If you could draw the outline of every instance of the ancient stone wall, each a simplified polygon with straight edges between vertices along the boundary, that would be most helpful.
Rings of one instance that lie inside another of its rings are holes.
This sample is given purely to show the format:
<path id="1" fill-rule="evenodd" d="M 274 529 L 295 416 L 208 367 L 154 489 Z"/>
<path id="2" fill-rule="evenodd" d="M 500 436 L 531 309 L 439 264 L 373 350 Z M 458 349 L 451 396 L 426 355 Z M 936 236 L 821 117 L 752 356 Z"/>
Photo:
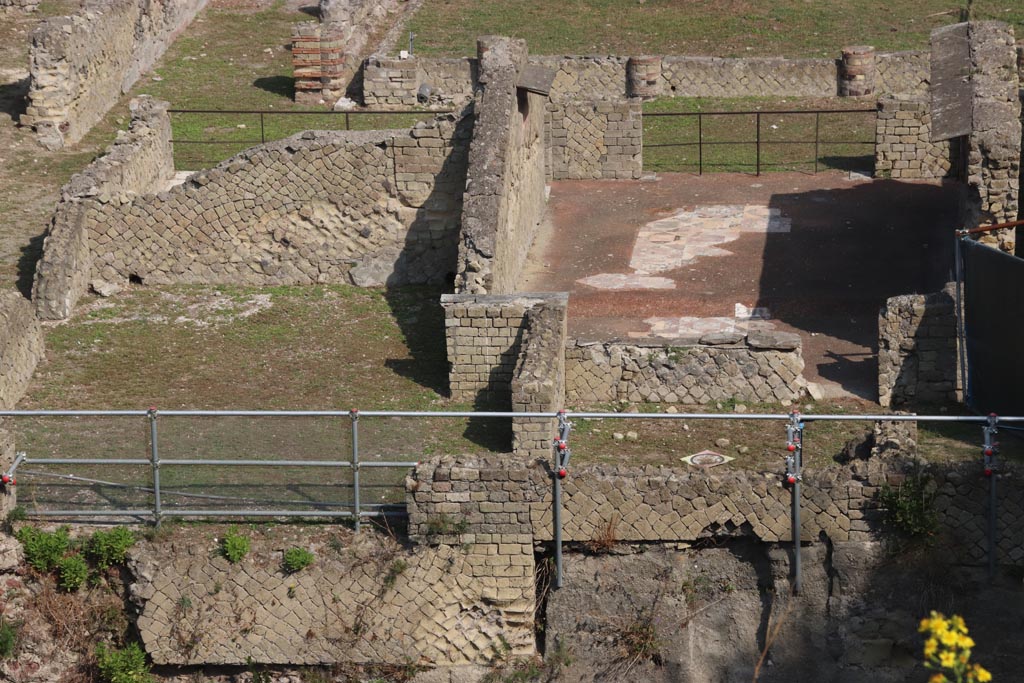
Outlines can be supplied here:
<path id="1" fill-rule="evenodd" d="M 569 476 L 562 481 L 563 541 L 585 543 L 611 538 L 616 542 L 692 542 L 707 538 L 744 537 L 766 542 L 791 541 L 791 492 L 782 483 L 783 464 L 781 456 L 777 472 L 759 472 L 722 468 L 708 470 L 590 465 L 570 468 Z M 407 482 L 411 534 L 423 537 L 442 515 L 451 526 L 457 524 L 464 540 L 472 543 L 480 532 L 523 533 L 538 541 L 552 540 L 552 472 L 549 458 L 535 461 L 447 457 L 420 464 Z M 883 485 L 897 486 L 909 476 L 917 476 L 917 464 L 899 457 L 875 455 L 869 459 L 802 473 L 801 539 L 814 542 L 823 534 L 833 541 L 865 541 L 880 538 L 884 513 L 877 498 Z M 922 474 L 931 480 L 939 537 L 969 563 L 982 565 L 986 560 L 988 482 L 979 462 L 951 466 L 926 466 Z M 1010 463 L 999 469 L 998 548 L 999 564 L 1020 564 L 1024 559 L 1024 532 L 1016 521 L 1024 508 L 1024 489 L 1019 482 L 1020 465 Z M 886 448 L 886 428 L 876 429 L 876 455 Z"/>
<path id="2" fill-rule="evenodd" d="M 582 405 L 623 400 L 631 402 L 702 404 L 730 398 L 747 401 L 770 402 L 799 399 L 805 392 L 801 344 L 798 335 L 779 332 L 751 332 L 747 335 L 727 333 L 705 335 L 698 340 L 659 341 L 633 342 L 592 342 L 570 341 L 566 354 L 566 392 L 568 405 Z"/>
<path id="3" fill-rule="evenodd" d="M 129 129 L 120 133 L 108 152 L 74 176 L 61 190 L 61 200 L 51 221 L 43 249 L 43 256 L 37 264 L 33 297 L 38 317 L 42 319 L 62 319 L 69 315 L 79 297 L 86 291 L 90 279 L 92 260 L 90 229 L 95 218 L 89 211 L 98 206 L 127 209 L 137 196 L 161 191 L 174 174 L 170 121 L 167 112 L 168 104 L 145 96 L 133 100 L 130 104 L 132 119 Z"/>
<path id="4" fill-rule="evenodd" d="M 139 606 L 138 629 L 145 648 L 156 664 L 245 664 L 250 661 L 296 665 L 326 665 L 337 662 L 391 665 L 445 666 L 488 663 L 501 656 L 532 656 L 535 652 L 533 624 L 535 607 L 533 546 L 527 523 L 527 532 L 480 534 L 458 545 L 437 545 L 438 532 L 447 530 L 440 516 L 426 539 L 433 544 L 408 551 L 368 533 L 350 540 L 341 551 L 332 549 L 320 533 L 314 541 L 285 528 L 253 534 L 251 552 L 235 565 L 221 557 L 213 531 L 190 531 L 188 540 L 140 544 L 131 551 L 131 566 L 136 577 L 131 598 Z M 283 550 L 298 544 L 314 553 L 315 563 L 292 575 L 281 569 Z M 334 531 L 339 537 L 349 533 L 343 529 Z"/>
<path id="5" fill-rule="evenodd" d="M 44 355 L 42 328 L 33 313 L 31 303 L 16 292 L 8 292 L 0 296 L 0 409 L 12 410 L 25 393 L 37 363 Z"/>
<path id="6" fill-rule="evenodd" d="M 512 410 L 516 412 L 553 414 L 563 408 L 565 393 L 565 349 L 567 329 L 567 294 L 552 296 L 542 303 L 527 309 L 524 317 L 521 345 L 511 383 Z M 513 418 L 513 451 L 517 456 L 544 457 L 550 454 L 553 436 L 557 433 L 556 422 L 550 418 L 546 419 Z"/>
<path id="7" fill-rule="evenodd" d="M 89 0 L 77 15 L 45 19 L 34 32 L 30 49 L 30 87 L 26 112 L 21 118 L 21 125 L 31 125 L 36 131 L 41 143 L 49 149 L 58 149 L 67 144 L 77 142 L 159 58 L 181 30 L 185 28 L 206 4 L 207 0 L 189 0 L 156 3 L 145 0 Z"/>
<path id="8" fill-rule="evenodd" d="M 33 11 L 38 8 L 39 2 L 41 0 L 0 0 L 0 14 L 6 11 L 11 11 L 15 10 L 24 11 Z"/>
<path id="9" fill-rule="evenodd" d="M 638 99 L 583 102 L 548 103 L 547 108 L 546 146 L 548 156 L 547 171 L 549 179 L 640 179 L 642 172 L 642 114 L 641 103 Z"/>
<path id="10" fill-rule="evenodd" d="M 926 51 L 910 51 L 890 53 L 875 53 L 875 92 L 885 94 L 914 94 L 927 95 L 930 84 L 930 52 Z"/>
<path id="11" fill-rule="evenodd" d="M 879 339 L 878 366 L 879 404 L 886 407 L 912 404 L 951 403 L 957 401 L 957 349 L 954 299 L 948 291 L 925 295 L 904 295 L 888 299 L 879 314 Z"/>
<path id="12" fill-rule="evenodd" d="M 759 96 L 834 97 L 839 93 L 840 59 L 720 58 L 694 56 L 634 57 L 634 83 L 641 77 L 646 84 L 642 92 L 635 92 L 629 76 L 630 58 L 618 56 L 531 56 L 528 63 L 548 67 L 556 72 L 550 96 L 552 102 L 563 103 L 609 99 L 616 100 L 637 95 L 669 97 L 736 97 Z M 406 80 L 400 97 L 386 75 L 364 80 L 363 97 L 367 105 L 404 104 L 415 102 L 416 91 L 424 83 L 439 93 L 441 103 L 471 98 L 476 86 L 476 60 L 415 57 L 404 61 L 402 68 L 415 69 L 416 76 Z M 929 82 L 930 64 L 927 50 L 889 53 L 873 53 L 874 67 L 871 94 L 926 93 Z M 635 70 L 638 59 L 643 63 L 642 73 Z M 384 59 L 390 65 L 398 60 Z"/>
<path id="13" fill-rule="evenodd" d="M 362 286 L 388 284 L 442 282 L 454 271 L 469 120 L 445 115 L 430 124 L 420 123 L 410 131 L 310 132 L 248 150 L 166 192 L 136 197 L 130 200 L 101 194 L 61 204 L 43 256 L 36 287 L 39 312 L 49 317 L 64 317 L 82 290 L 82 281 L 166 283 L 300 284 L 349 281 Z"/>
<path id="14" fill-rule="evenodd" d="M 956 175 L 956 170 L 951 163 L 950 140 L 933 142 L 931 138 L 931 125 L 930 102 L 924 97 L 886 97 L 879 100 L 876 124 L 875 155 L 875 176 L 896 179 L 933 179 Z"/>
<path id="15" fill-rule="evenodd" d="M 997 223 L 1015 221 L 1018 215 L 1022 128 L 1021 121 L 1020 83 L 1018 78 L 1016 45 L 1012 27 L 1002 22 L 970 22 L 968 29 L 970 49 L 973 98 L 973 127 L 969 137 L 968 166 L 968 183 L 973 195 L 968 228 L 983 223 Z M 1013 254 L 1015 246 L 1014 230 L 1009 229 L 983 235 L 982 241 L 988 241 Z"/>
<path id="16" fill-rule="evenodd" d="M 455 292 L 503 294 L 514 292 L 527 254 L 543 216 L 546 201 L 543 133 L 546 97 L 516 86 L 517 77 L 526 63 L 526 47 L 523 41 L 497 37 L 486 37 L 479 40 L 481 90 L 474 104 L 475 124 L 469 159 L 468 182 L 465 190 Z"/>
<path id="17" fill-rule="evenodd" d="M 456 401 L 472 401 L 479 405 L 511 409 L 511 382 L 519 360 L 525 317 L 528 309 L 541 305 L 565 306 L 565 295 L 548 294 L 492 295 L 446 294 L 440 298 L 444 309 L 447 355 L 450 367 L 449 382 L 451 397 Z"/>
<path id="18" fill-rule="evenodd" d="M 293 70 L 296 87 L 296 101 L 318 103 L 322 101 L 332 104 L 345 95 L 369 47 L 369 41 L 395 11 L 403 4 L 403 0 L 319 0 L 320 23 L 304 22 L 295 25 L 292 40 Z"/>
<path id="19" fill-rule="evenodd" d="M 457 106 L 472 99 L 477 81 L 478 60 L 465 58 L 436 59 L 416 58 L 405 60 L 380 56 L 373 56 L 365 60 L 363 78 L 363 98 L 365 106 L 377 108 L 402 108 L 419 105 Z"/>

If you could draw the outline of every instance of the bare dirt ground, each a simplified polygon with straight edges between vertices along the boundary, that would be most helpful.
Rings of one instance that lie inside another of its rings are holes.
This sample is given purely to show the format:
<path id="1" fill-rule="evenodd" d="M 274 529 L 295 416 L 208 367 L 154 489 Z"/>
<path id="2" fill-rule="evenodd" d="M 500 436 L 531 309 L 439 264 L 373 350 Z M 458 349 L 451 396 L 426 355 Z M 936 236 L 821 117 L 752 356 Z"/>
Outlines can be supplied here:
<path id="1" fill-rule="evenodd" d="M 584 339 L 638 338 L 658 334 L 652 319 L 734 318 L 737 305 L 766 308 L 774 328 L 798 333 L 802 337 L 807 379 L 827 386 L 833 395 L 850 395 L 871 400 L 877 399 L 877 314 L 886 298 L 902 293 L 936 291 L 945 282 L 956 211 L 956 190 L 934 183 L 852 180 L 845 174 L 774 173 L 758 177 L 739 174 L 663 174 L 654 181 L 563 181 L 553 183 L 545 233 L 533 249 L 521 289 L 528 291 L 570 291 L 570 335 Z M 666 289 L 599 288 L 579 281 L 598 274 L 636 275 L 637 237 L 642 227 L 685 210 L 721 205 L 768 208 L 787 223 L 786 232 L 741 232 L 735 240 L 716 244 L 699 235 L 685 237 L 710 254 L 652 273 Z"/>

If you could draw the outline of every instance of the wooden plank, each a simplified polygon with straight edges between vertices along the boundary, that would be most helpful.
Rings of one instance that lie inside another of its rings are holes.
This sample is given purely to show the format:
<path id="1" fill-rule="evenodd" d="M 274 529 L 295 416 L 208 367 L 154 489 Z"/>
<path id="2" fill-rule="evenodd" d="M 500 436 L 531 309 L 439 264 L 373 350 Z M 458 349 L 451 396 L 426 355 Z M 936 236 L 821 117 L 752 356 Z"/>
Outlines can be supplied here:
<path id="1" fill-rule="evenodd" d="M 932 141 L 941 141 L 969 134 L 972 129 L 973 117 L 973 92 L 971 78 L 971 65 L 967 23 L 960 23 L 933 30 L 931 34 L 931 99 Z"/>

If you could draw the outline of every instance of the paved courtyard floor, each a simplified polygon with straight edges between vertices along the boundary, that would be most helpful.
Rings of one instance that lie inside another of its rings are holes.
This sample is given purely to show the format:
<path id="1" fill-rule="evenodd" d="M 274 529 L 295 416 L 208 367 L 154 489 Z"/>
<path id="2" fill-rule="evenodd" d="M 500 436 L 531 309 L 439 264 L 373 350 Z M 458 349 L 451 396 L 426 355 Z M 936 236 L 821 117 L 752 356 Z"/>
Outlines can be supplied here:
<path id="1" fill-rule="evenodd" d="M 767 327 L 801 334 L 808 380 L 817 384 L 826 396 L 854 395 L 877 400 L 877 314 L 886 298 L 902 293 L 936 291 L 949 279 L 953 234 L 957 221 L 957 185 L 852 179 L 845 174 L 774 173 L 758 177 L 738 174 L 693 175 L 668 173 L 645 181 L 560 181 L 552 184 L 547 220 L 531 254 L 519 291 L 570 291 L 569 332 L 576 339 L 689 339 L 710 331 Z"/>

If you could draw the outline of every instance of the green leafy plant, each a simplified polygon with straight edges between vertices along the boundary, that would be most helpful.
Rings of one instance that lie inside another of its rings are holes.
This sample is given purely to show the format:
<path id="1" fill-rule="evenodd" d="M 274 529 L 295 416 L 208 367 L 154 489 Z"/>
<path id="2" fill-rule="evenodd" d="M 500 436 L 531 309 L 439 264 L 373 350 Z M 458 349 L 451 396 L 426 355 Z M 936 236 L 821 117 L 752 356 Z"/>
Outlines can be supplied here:
<path id="1" fill-rule="evenodd" d="M 313 553 L 303 548 L 293 547 L 284 552 L 282 565 L 285 572 L 289 574 L 298 572 L 312 564 L 315 558 Z"/>
<path id="2" fill-rule="evenodd" d="M 935 492 L 931 484 L 931 478 L 925 474 L 918 472 L 906 478 L 902 483 L 895 486 L 884 485 L 879 493 L 879 501 L 885 512 L 885 521 L 891 527 L 902 533 L 912 537 L 924 537 L 933 533 L 938 522 L 934 508 Z"/>
<path id="3" fill-rule="evenodd" d="M 242 534 L 239 534 L 235 528 L 230 528 L 221 540 L 221 553 L 228 561 L 234 564 L 239 562 L 250 552 L 250 539 Z"/>
<path id="4" fill-rule="evenodd" d="M 132 643 L 121 649 L 113 648 L 108 648 L 106 644 L 101 643 L 96 646 L 96 659 L 101 681 L 105 683 L 150 683 L 152 679 L 146 659 L 145 653 L 137 643 Z"/>
<path id="5" fill-rule="evenodd" d="M 58 576 L 58 583 L 61 588 L 66 591 L 71 592 L 77 591 L 85 582 L 89 574 L 89 568 L 85 559 L 80 554 L 76 553 L 64 557 L 58 560 L 56 564 L 56 569 Z"/>
<path id="6" fill-rule="evenodd" d="M 117 527 L 108 531 L 97 531 L 90 538 L 86 545 L 86 555 L 99 569 L 105 569 L 110 566 L 124 564 L 127 552 L 134 544 L 136 540 L 135 535 L 131 530 L 125 527 Z"/>
<path id="7" fill-rule="evenodd" d="M 468 520 L 461 518 L 455 518 L 443 513 L 430 517 L 426 522 L 426 527 L 425 532 L 428 537 L 454 535 L 460 535 L 466 532 L 469 526 Z"/>
<path id="8" fill-rule="evenodd" d="M 17 533 L 16 537 L 23 547 L 27 563 L 38 571 L 46 573 L 52 571 L 56 566 L 58 562 L 68 551 L 70 547 L 70 540 L 68 534 L 68 527 L 61 527 L 53 532 L 46 532 L 29 526 L 21 528 Z"/>
<path id="9" fill-rule="evenodd" d="M 18 625 L 8 621 L 4 618 L 0 616 L 0 661 L 9 659 L 15 654 L 20 634 L 20 630 Z"/>

